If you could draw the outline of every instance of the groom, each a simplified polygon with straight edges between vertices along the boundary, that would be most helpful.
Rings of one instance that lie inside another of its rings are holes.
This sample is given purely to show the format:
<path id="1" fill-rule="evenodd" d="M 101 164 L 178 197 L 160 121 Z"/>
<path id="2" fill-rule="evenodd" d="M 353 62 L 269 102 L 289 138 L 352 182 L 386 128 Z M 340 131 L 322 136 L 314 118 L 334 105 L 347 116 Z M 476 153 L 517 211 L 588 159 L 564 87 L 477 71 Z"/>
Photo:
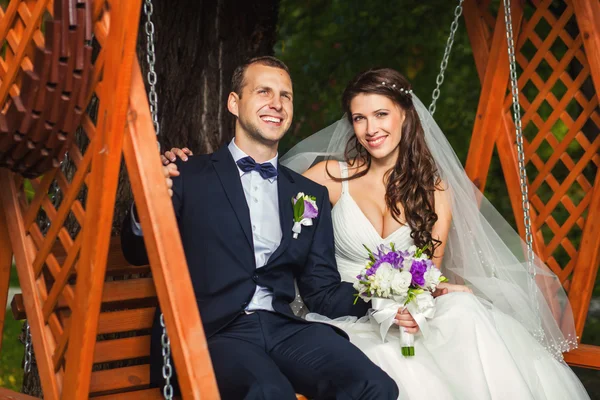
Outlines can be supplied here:
<path id="1" fill-rule="evenodd" d="M 278 164 L 278 143 L 290 126 L 293 115 L 293 95 L 291 79 L 286 65 L 272 57 L 258 57 L 237 68 L 232 79 L 232 91 L 228 99 L 228 109 L 236 118 L 234 141 L 212 154 L 191 157 L 187 163 L 172 164 L 165 168 L 173 178 L 168 182 L 194 289 L 201 314 L 218 386 L 223 399 L 252 399 L 293 400 L 297 392 L 314 399 L 396 399 L 399 393 L 395 382 L 349 341 L 344 333 L 328 325 L 308 322 L 295 316 L 289 305 L 295 298 L 294 278 L 309 310 L 334 318 L 347 315 L 364 316 L 369 305 L 361 301 L 354 305 L 352 284 L 341 282 L 335 263 L 331 211 L 327 189 Z M 123 223 L 122 246 L 126 259 L 136 265 L 148 262 L 134 207 Z M 302 225 L 299 234 L 294 235 L 294 211 L 292 201 L 299 193 L 314 196 L 318 210 L 312 214 L 311 225 Z M 162 387 L 160 336 L 161 329 L 156 317 L 152 334 L 152 383 Z"/>

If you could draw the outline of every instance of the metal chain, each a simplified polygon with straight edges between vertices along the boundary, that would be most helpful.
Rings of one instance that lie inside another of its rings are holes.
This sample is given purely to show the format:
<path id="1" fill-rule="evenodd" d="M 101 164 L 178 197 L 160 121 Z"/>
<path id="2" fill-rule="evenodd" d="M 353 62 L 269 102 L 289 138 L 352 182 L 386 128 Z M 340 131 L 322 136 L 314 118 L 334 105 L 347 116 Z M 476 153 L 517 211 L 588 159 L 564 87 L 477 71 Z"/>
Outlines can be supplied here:
<path id="1" fill-rule="evenodd" d="M 29 326 L 28 321 L 25 321 L 25 349 L 24 370 L 25 374 L 29 374 L 31 372 L 32 360 L 32 340 Z"/>
<path id="2" fill-rule="evenodd" d="M 145 29 L 147 41 L 147 53 L 146 57 L 148 65 L 147 79 L 150 90 L 148 94 L 152 119 L 156 134 L 158 137 L 160 130 L 160 125 L 158 121 L 158 99 L 156 90 L 157 76 L 155 69 L 155 65 L 156 59 L 154 39 L 155 29 L 154 25 L 151 20 L 151 17 L 153 13 L 153 5 L 151 0 L 145 0 L 143 8 L 146 16 Z"/>
<path id="3" fill-rule="evenodd" d="M 435 112 L 436 108 L 436 103 L 440 95 L 440 88 L 444 80 L 444 74 L 448 64 L 449 58 L 453 44 L 456 31 L 458 27 L 458 22 L 463 10 L 462 4 L 464 0 L 459 0 L 459 5 L 455 8 L 454 15 L 454 19 L 451 25 L 450 33 L 448 37 L 444 54 L 443 59 L 440 66 L 440 71 L 436 79 L 436 87 L 433 92 L 432 97 L 432 101 L 429 107 L 429 112 L 432 116 Z"/>
<path id="4" fill-rule="evenodd" d="M 505 15 L 505 24 L 507 36 L 509 62 L 510 66 L 510 77 L 512 98 L 513 118 L 515 124 L 516 136 L 516 141 L 518 153 L 518 162 L 520 181 L 520 186 L 522 197 L 522 207 L 524 216 L 525 236 L 525 241 L 527 248 L 527 259 L 528 271 L 531 277 L 529 281 L 529 292 L 533 297 L 540 328 L 542 323 L 539 319 L 539 305 L 536 299 L 538 289 L 535 282 L 536 276 L 536 271 L 534 263 L 533 238 L 532 233 L 530 211 L 530 205 L 528 195 L 527 173 L 526 168 L 523 133 L 519 97 L 518 80 L 516 66 L 515 45 L 513 35 L 513 29 L 510 4 L 510 0 L 503 0 Z"/>
<path id="5" fill-rule="evenodd" d="M 158 98 L 156 90 L 157 76 L 155 69 L 156 56 L 154 40 L 155 28 L 151 19 L 153 12 L 153 5 L 151 0 L 145 0 L 143 8 L 146 16 L 145 28 L 147 43 L 147 52 L 146 57 L 148 65 L 147 79 L 150 90 L 148 95 L 151 115 L 157 138 L 160 132 L 160 125 L 158 121 Z M 170 363 L 170 356 L 171 352 L 170 345 L 170 341 L 167 334 L 166 326 L 164 322 L 164 316 L 161 312 L 160 318 L 160 322 L 162 329 L 161 341 L 163 361 L 162 373 L 165 383 L 163 390 L 164 398 L 170 400 L 173 398 L 173 388 L 171 384 L 172 372 L 172 367 Z M 160 149 L 160 143 L 157 141 L 158 148 Z"/>
<path id="6" fill-rule="evenodd" d="M 165 380 L 165 384 L 163 388 L 163 394 L 165 399 L 171 400 L 173 397 L 173 389 L 170 381 L 172 376 L 172 367 L 170 363 L 170 341 L 167 335 L 164 320 L 163 314 L 161 312 L 160 318 L 160 322 L 162 329 L 161 341 L 162 349 L 163 362 L 162 375 Z"/>

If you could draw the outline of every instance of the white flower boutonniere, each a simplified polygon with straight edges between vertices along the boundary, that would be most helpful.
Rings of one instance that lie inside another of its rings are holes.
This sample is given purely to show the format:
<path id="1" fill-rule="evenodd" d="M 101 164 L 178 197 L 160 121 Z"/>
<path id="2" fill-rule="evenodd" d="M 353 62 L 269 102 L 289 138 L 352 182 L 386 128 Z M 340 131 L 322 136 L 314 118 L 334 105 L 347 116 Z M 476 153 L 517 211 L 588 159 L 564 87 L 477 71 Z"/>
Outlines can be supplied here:
<path id="1" fill-rule="evenodd" d="M 292 238 L 297 239 L 302 226 L 312 226 L 312 220 L 318 216 L 318 208 L 316 204 L 316 199 L 314 196 L 306 195 L 302 192 L 300 192 L 292 199 L 294 219 L 294 224 L 292 230 L 294 233 Z"/>

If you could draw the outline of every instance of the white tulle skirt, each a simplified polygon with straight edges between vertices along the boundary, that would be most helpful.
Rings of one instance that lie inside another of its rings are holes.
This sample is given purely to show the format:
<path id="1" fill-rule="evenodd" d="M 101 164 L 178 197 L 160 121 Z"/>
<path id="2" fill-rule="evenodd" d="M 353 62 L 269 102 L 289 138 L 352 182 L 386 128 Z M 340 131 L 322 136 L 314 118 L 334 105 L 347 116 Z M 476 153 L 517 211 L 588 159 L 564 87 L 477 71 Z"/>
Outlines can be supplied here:
<path id="1" fill-rule="evenodd" d="M 429 331 L 427 338 L 417 333 L 415 347 L 415 356 L 406 358 L 401 353 L 397 327 L 393 325 L 383 343 L 377 327 L 366 318 L 345 317 L 334 320 L 313 313 L 306 315 L 308 320 L 324 322 L 335 325 L 347 332 L 351 341 L 396 381 L 400 389 L 400 399 L 512 400 L 529 399 L 544 400 L 589 399 L 587 392 L 577 377 L 567 365 L 556 360 L 515 320 L 492 307 L 486 306 L 473 295 L 464 293 L 452 293 L 436 298 L 436 316 L 428 321 Z"/>

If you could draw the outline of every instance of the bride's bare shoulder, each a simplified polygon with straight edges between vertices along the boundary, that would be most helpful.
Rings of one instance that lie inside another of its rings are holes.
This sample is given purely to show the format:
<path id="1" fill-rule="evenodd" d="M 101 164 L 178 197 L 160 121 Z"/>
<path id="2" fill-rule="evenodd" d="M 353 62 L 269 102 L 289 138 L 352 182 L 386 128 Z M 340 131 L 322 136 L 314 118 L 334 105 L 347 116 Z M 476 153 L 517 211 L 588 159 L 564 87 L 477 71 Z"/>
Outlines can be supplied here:
<path id="1" fill-rule="evenodd" d="M 330 199 L 332 204 L 335 204 L 340 197 L 342 188 L 339 178 L 341 178 L 341 174 L 339 162 L 334 160 L 328 160 L 319 162 L 303 173 L 304 176 L 328 188 Z"/>

